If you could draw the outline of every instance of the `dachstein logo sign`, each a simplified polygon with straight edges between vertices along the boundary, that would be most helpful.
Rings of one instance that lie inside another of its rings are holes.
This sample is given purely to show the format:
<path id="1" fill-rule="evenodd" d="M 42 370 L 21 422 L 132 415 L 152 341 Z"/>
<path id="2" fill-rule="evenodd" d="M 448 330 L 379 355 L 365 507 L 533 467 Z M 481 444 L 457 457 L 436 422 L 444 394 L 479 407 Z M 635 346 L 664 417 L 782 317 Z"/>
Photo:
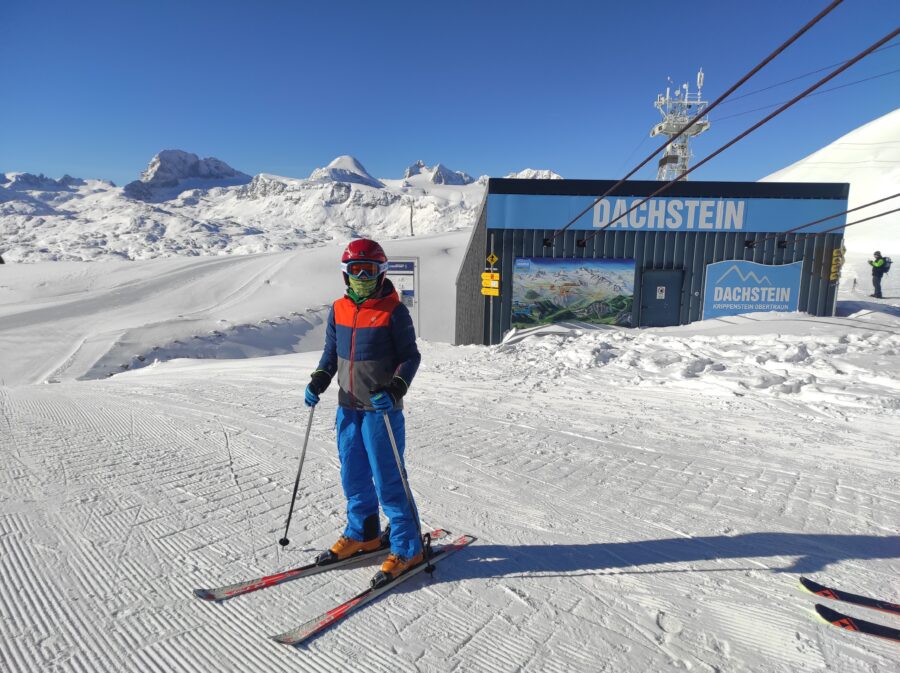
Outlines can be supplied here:
<path id="1" fill-rule="evenodd" d="M 746 203 L 742 201 L 714 199 L 652 199 L 643 203 L 643 197 L 630 199 L 622 198 L 604 199 L 595 205 L 593 213 L 593 228 L 645 230 L 700 231 L 739 231 L 744 229 Z"/>
<path id="2" fill-rule="evenodd" d="M 783 265 L 767 265 L 742 261 L 727 261 L 707 265 L 704 292 L 703 319 L 751 312 L 770 311 L 790 312 L 798 309 L 802 262 Z"/>

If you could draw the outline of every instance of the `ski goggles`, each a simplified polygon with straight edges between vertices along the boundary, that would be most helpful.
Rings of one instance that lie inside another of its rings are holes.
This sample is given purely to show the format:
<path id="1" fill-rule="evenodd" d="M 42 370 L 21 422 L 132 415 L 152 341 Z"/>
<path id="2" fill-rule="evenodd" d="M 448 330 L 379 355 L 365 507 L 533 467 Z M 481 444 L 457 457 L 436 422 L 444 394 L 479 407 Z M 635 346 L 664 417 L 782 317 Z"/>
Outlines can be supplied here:
<path id="1" fill-rule="evenodd" d="M 342 271 L 351 277 L 358 279 L 369 279 L 374 278 L 387 271 L 388 266 L 387 262 L 382 263 L 366 260 L 359 260 L 342 263 Z"/>

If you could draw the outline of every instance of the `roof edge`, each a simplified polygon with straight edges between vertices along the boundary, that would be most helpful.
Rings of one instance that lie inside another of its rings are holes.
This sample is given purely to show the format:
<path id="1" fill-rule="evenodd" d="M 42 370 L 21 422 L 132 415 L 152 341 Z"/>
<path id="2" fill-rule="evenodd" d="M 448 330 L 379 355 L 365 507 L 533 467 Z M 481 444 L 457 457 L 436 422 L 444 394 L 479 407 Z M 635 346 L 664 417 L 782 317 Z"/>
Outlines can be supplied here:
<path id="1" fill-rule="evenodd" d="M 800 198 L 846 200 L 849 196 L 850 183 L 766 182 L 681 181 L 671 185 L 659 197 L 736 198 Z M 553 180 L 502 178 L 489 178 L 487 194 L 585 196 L 597 197 L 615 185 L 617 181 L 609 180 L 579 180 L 575 179 Z M 648 196 L 660 188 L 663 183 L 659 181 L 637 180 L 626 182 L 612 192 L 610 196 Z"/>

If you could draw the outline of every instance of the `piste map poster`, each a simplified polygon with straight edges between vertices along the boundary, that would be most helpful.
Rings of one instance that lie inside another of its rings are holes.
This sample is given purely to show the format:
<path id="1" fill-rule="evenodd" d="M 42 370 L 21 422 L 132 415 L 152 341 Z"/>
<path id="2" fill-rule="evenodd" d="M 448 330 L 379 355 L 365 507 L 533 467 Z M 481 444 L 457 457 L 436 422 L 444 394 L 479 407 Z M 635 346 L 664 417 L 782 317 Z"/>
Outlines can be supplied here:
<path id="1" fill-rule="evenodd" d="M 631 325 L 634 290 L 635 264 L 633 259 L 585 259 L 515 258 L 513 270 L 511 326 L 522 328 L 564 321 L 578 321 L 596 324 Z"/>

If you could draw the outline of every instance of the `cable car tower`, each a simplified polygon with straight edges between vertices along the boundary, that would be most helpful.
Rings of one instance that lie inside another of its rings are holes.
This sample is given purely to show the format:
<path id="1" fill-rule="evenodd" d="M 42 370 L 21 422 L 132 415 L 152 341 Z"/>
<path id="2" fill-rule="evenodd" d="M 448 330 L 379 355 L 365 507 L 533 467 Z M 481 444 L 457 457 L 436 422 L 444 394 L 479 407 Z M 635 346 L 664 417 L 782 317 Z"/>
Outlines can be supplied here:
<path id="1" fill-rule="evenodd" d="M 667 86 L 665 97 L 660 93 L 654 105 L 663 116 L 663 120 L 651 129 L 650 136 L 665 135 L 671 137 L 676 135 L 693 118 L 707 107 L 708 102 L 703 100 L 701 94 L 704 75 L 701 67 L 697 77 L 697 93 L 690 93 L 687 82 L 675 90 L 673 94 Z M 689 168 L 689 160 L 691 156 L 689 145 L 691 139 L 709 129 L 710 125 L 709 119 L 704 117 L 698 121 L 666 148 L 664 156 L 659 160 L 657 177 L 659 181 L 671 181 Z"/>

